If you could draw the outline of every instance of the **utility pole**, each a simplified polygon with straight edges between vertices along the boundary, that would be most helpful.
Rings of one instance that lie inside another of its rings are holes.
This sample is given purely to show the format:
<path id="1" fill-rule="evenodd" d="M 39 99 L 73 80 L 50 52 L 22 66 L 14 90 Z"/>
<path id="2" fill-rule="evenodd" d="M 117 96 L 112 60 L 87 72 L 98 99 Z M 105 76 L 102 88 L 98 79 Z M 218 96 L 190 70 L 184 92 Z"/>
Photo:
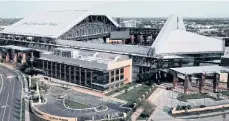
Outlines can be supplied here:
<path id="1" fill-rule="evenodd" d="M 36 87 L 38 96 L 39 103 L 41 103 L 41 99 L 39 89 L 38 82 L 36 82 L 36 85 L 37 89 Z"/>
<path id="2" fill-rule="evenodd" d="M 173 105 L 173 89 L 171 89 L 172 94 L 171 99 L 171 110 L 173 108 L 172 103 Z"/>

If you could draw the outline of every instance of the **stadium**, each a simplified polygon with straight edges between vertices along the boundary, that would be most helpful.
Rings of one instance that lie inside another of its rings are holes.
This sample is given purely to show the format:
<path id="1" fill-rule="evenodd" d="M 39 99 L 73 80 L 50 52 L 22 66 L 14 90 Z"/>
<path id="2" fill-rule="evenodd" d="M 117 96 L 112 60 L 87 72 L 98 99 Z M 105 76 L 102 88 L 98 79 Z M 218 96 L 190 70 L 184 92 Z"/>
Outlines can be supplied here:
<path id="1" fill-rule="evenodd" d="M 0 32 L 1 45 L 14 45 L 10 47 L 1 49 L 1 60 L 8 62 L 19 62 L 21 58 L 23 63 L 17 63 L 22 65 L 26 63 L 32 63 L 33 66 L 43 71 L 46 79 L 58 79 L 86 87 L 102 91 L 112 90 L 124 84 L 137 81 L 140 76 L 145 73 L 152 75 L 152 80 L 159 80 L 163 78 L 163 73 L 170 75 L 165 79 L 172 80 L 175 73 L 168 73 L 168 68 L 191 66 L 199 66 L 201 62 L 215 60 L 219 60 L 224 53 L 224 41 L 200 35 L 186 31 L 182 18 L 178 16 L 172 15 L 168 18 L 161 30 L 149 28 L 136 28 L 120 27 L 116 21 L 107 15 L 97 15 L 81 10 L 77 11 L 51 11 L 38 13 L 26 18 L 25 18 Z M 32 49 L 33 53 L 23 51 L 21 56 L 17 53 L 23 48 Z M 105 78 L 101 79 L 101 75 L 106 75 Z M 20 57 L 16 59 L 16 55 Z"/>

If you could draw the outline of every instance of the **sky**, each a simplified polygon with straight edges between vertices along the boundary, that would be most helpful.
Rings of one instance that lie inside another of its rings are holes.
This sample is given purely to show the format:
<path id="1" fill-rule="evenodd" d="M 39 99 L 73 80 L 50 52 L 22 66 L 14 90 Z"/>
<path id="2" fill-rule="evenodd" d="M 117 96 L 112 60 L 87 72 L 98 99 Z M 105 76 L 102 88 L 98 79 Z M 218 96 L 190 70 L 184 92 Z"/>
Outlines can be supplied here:
<path id="1" fill-rule="evenodd" d="M 110 0 L 102 1 L 98 1 L 94 0 L 90 1 L 50 1 L 6 1 L 0 0 L 0 17 L 5 18 L 23 18 L 31 15 L 37 12 L 47 11 L 60 10 L 87 10 L 90 12 L 98 14 L 106 14 L 112 17 L 167 17 L 172 14 L 176 14 L 185 17 L 202 17 L 209 18 L 207 17 L 222 18 L 229 18 L 229 1 L 170 1 L 159 1 L 129 0 L 122 1 L 120 0 L 114 1 Z"/>

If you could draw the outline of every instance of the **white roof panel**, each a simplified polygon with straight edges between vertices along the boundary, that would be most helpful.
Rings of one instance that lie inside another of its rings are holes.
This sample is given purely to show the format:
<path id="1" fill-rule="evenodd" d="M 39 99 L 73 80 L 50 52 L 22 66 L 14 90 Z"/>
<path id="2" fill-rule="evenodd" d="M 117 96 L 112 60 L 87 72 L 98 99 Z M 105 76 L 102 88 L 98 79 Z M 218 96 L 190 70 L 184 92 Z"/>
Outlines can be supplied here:
<path id="1" fill-rule="evenodd" d="M 189 74 L 204 73 L 219 73 L 221 71 L 225 71 L 229 72 L 229 69 L 221 66 L 213 65 L 215 66 L 199 66 L 187 67 L 171 68 L 170 69 L 180 73 L 183 74 Z"/>
<path id="2" fill-rule="evenodd" d="M 51 11 L 38 13 L 26 18 L 25 18 L 18 22 L 1 31 L 1 33 L 15 34 L 24 35 L 36 36 L 49 37 L 56 38 L 60 36 L 62 34 L 67 31 L 75 25 L 86 17 L 87 17 L 86 11 L 84 10 L 80 10 L 72 11 L 74 10 L 70 11 Z"/>
<path id="3" fill-rule="evenodd" d="M 169 17 L 160 31 L 154 42 L 151 47 L 155 49 L 156 52 L 157 50 L 158 49 L 159 49 L 167 39 L 171 32 L 178 29 L 182 30 L 186 30 L 185 27 L 182 17 L 176 16 L 177 15 L 173 15 L 169 16 Z"/>
<path id="4" fill-rule="evenodd" d="M 163 55 L 166 54 L 185 54 L 194 53 L 198 53 L 223 52 L 224 50 L 224 45 L 223 40 L 221 40 L 213 38 L 200 35 L 189 32 L 182 30 L 176 30 L 172 32 L 171 32 L 167 39 L 160 48 L 158 48 L 155 54 Z"/>
<path id="5" fill-rule="evenodd" d="M 204 53 L 208 53 L 223 52 L 224 50 L 224 42 L 221 40 L 204 36 L 196 34 L 189 32 L 186 31 L 184 23 L 182 18 L 174 15 L 173 15 L 168 18 L 168 19 L 159 33 L 151 47 L 154 49 L 154 53 L 157 55 L 162 55 L 187 54 Z"/>

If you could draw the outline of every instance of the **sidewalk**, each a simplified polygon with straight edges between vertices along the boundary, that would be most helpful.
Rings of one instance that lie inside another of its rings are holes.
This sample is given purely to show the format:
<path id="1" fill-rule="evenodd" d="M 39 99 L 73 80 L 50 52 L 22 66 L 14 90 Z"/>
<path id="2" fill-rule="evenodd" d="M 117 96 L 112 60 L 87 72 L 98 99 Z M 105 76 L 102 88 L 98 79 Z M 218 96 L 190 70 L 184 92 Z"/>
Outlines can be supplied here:
<path id="1" fill-rule="evenodd" d="M 131 121 L 136 121 L 137 119 L 144 110 L 144 108 L 142 107 L 138 107 L 140 108 L 136 109 L 136 111 L 132 114 L 131 119 Z M 157 98 L 159 93 L 160 95 L 160 91 L 158 87 L 147 99 L 146 101 L 148 101 L 153 104 L 152 101 L 153 100 L 155 99 L 156 96 Z"/>
<path id="2" fill-rule="evenodd" d="M 140 108 L 136 109 L 136 111 L 132 114 L 131 119 L 131 121 L 136 121 L 137 119 L 144 110 L 143 107 L 138 107 Z"/>

